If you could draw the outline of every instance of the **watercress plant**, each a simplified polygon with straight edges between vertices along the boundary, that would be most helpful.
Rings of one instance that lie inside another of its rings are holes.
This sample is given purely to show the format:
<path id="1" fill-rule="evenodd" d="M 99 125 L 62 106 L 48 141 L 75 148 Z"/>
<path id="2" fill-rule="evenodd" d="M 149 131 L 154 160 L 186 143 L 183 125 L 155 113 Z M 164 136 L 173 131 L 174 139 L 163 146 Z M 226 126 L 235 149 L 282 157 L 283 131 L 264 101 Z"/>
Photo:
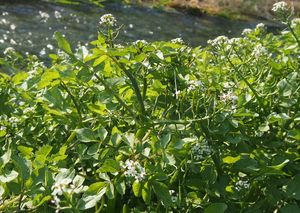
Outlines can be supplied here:
<path id="1" fill-rule="evenodd" d="M 24 57 L 12 49 L 6 50 L 5 56 L 0 59 L 1 68 L 0 79 L 0 212 L 214 212 L 299 212 L 300 198 L 299 144 L 300 138 L 299 50 L 300 23 L 299 19 L 284 15 L 277 4 L 275 10 L 287 29 L 278 35 L 266 33 L 264 25 L 260 23 L 254 30 L 246 29 L 240 38 L 229 38 L 222 36 L 210 41 L 207 47 L 190 48 L 180 39 L 164 42 L 149 43 L 142 40 L 122 46 L 114 42 L 119 30 L 114 17 L 110 14 L 101 18 L 98 39 L 92 42 L 93 48 L 81 47 L 75 51 L 58 31 L 55 35 L 61 52 L 49 55 L 53 63 L 47 67 L 35 56 Z"/>

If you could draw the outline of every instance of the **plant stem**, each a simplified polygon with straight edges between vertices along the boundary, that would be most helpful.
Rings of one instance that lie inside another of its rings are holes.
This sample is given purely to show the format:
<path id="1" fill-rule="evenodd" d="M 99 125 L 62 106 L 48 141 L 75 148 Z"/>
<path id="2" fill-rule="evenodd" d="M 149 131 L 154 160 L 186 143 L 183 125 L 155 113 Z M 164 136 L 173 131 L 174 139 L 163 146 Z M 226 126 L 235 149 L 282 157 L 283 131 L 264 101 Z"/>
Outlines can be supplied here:
<path id="1" fill-rule="evenodd" d="M 146 114 L 143 100 L 140 89 L 138 85 L 137 81 L 130 71 L 126 69 L 123 65 L 118 62 L 116 58 L 111 56 L 108 53 L 107 56 L 109 56 L 120 69 L 122 69 L 127 76 L 130 80 L 137 97 L 140 106 L 141 112 L 141 114 L 144 115 Z"/>
<path id="2" fill-rule="evenodd" d="M 79 116 L 79 120 L 81 124 L 82 122 L 82 116 L 79 105 L 74 97 L 68 88 L 62 80 L 60 83 L 60 84 L 65 91 L 67 92 L 71 99 L 73 103 L 74 104 Z"/>

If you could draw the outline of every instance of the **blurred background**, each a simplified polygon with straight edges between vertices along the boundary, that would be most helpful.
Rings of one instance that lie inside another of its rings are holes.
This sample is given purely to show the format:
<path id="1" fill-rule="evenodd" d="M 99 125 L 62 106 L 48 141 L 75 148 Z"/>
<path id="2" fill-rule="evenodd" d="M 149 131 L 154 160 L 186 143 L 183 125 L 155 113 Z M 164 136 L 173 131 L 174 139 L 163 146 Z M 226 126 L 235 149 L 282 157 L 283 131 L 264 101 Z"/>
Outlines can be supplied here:
<path id="1" fill-rule="evenodd" d="M 103 14 L 110 13 L 114 15 L 122 27 L 120 31 L 120 35 L 117 41 L 122 44 L 139 40 L 155 41 L 162 40 L 169 40 L 180 37 L 184 40 L 186 44 L 193 46 L 205 46 L 208 39 L 212 39 L 220 35 L 225 35 L 229 37 L 239 37 L 244 28 L 254 28 L 258 23 L 263 22 L 269 32 L 275 32 L 279 30 L 281 26 L 278 22 L 274 22 L 271 9 L 275 0 L 0 0 L 0 55 L 6 48 L 12 47 L 19 51 L 26 53 L 35 54 L 41 57 L 46 57 L 51 53 L 56 51 L 56 43 L 53 37 L 53 32 L 58 31 L 64 34 L 68 40 L 70 40 L 74 49 L 78 46 L 89 46 L 89 42 L 96 39 L 99 28 L 99 19 Z M 298 15 L 300 5 L 300 1 L 289 1 L 290 5 L 295 8 L 295 15 Z"/>

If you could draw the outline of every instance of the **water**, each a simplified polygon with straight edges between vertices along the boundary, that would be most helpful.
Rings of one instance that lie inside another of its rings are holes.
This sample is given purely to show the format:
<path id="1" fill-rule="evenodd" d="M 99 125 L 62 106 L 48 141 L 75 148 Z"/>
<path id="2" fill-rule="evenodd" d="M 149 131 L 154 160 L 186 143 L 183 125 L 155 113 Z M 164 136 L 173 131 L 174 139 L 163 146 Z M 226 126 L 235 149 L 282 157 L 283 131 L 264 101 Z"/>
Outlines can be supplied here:
<path id="1" fill-rule="evenodd" d="M 134 41 L 138 39 L 143 39 L 148 41 L 161 40 L 170 40 L 181 36 L 185 42 L 193 46 L 205 45 L 207 40 L 220 35 L 226 35 L 231 37 L 238 36 L 244 28 L 254 28 L 259 21 L 235 21 L 220 17 L 187 15 L 179 12 L 170 12 L 153 9 L 145 8 L 116 4 L 111 4 L 104 8 L 90 7 L 85 6 L 75 7 L 57 5 L 46 3 L 31 3 L 0 3 L 0 53 L 6 48 L 11 46 L 20 51 L 43 56 L 54 51 L 56 43 L 52 36 L 55 31 L 59 31 L 66 36 L 68 40 L 72 41 L 73 45 L 85 45 L 96 38 L 99 19 L 103 14 L 112 13 L 117 19 L 119 24 L 123 24 L 124 26 L 121 31 L 118 42 L 122 43 Z"/>

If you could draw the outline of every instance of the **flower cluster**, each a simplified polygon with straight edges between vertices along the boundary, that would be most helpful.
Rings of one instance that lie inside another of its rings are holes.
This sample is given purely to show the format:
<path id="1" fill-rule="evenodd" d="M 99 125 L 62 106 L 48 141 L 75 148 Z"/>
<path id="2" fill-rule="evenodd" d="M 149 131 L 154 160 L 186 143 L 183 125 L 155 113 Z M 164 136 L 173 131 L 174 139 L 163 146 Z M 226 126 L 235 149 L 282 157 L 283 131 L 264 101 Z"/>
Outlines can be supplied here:
<path id="1" fill-rule="evenodd" d="M 102 16 L 101 17 L 99 23 L 101 25 L 111 26 L 111 27 L 116 25 L 116 21 L 117 22 L 115 18 L 112 14 L 106 14 Z"/>
<path id="2" fill-rule="evenodd" d="M 17 117 L 11 117 L 7 120 L 11 123 L 12 127 L 16 127 L 17 125 L 20 121 Z"/>
<path id="3" fill-rule="evenodd" d="M 55 11 L 54 14 L 55 18 L 58 19 L 62 18 L 62 16 L 60 12 L 59 11 Z"/>
<path id="4" fill-rule="evenodd" d="M 253 56 L 257 59 L 259 59 L 261 56 L 268 55 L 268 53 L 267 49 L 263 46 L 261 45 L 263 44 L 259 44 L 255 46 L 253 50 L 252 55 Z"/>
<path id="5" fill-rule="evenodd" d="M 251 29 L 247 28 L 243 30 L 242 33 L 243 36 L 246 36 L 252 33 L 254 31 Z"/>
<path id="6" fill-rule="evenodd" d="M 282 1 L 278 2 L 274 4 L 273 5 L 272 11 L 276 13 L 284 13 L 288 11 L 289 10 L 288 5 L 286 2 Z"/>
<path id="7" fill-rule="evenodd" d="M 265 27 L 264 23 L 260 23 L 256 25 L 256 29 L 259 30 L 264 30 L 265 28 Z"/>
<path id="8" fill-rule="evenodd" d="M 189 85 L 187 89 L 188 92 L 195 90 L 196 88 L 201 86 L 202 87 L 204 86 L 203 82 L 199 80 L 190 80 L 189 82 L 188 80 L 188 85 Z"/>
<path id="9" fill-rule="evenodd" d="M 13 47 L 9 47 L 5 49 L 3 53 L 5 54 L 3 55 L 6 55 L 11 53 L 15 53 L 15 49 Z"/>
<path id="10" fill-rule="evenodd" d="M 191 150 L 192 152 L 193 159 L 199 161 L 197 160 L 202 160 L 206 157 L 210 155 L 212 151 L 210 147 L 209 146 L 205 140 L 204 142 L 195 144 L 192 148 Z"/>
<path id="11" fill-rule="evenodd" d="M 133 42 L 134 45 L 143 46 L 147 45 L 149 43 L 145 40 L 135 40 L 137 41 Z"/>
<path id="12" fill-rule="evenodd" d="M 220 100 L 220 101 L 224 102 L 228 102 L 230 101 L 234 102 L 239 98 L 235 95 L 234 95 L 232 91 L 228 91 L 227 93 L 224 93 L 219 96 Z"/>
<path id="13" fill-rule="evenodd" d="M 50 15 L 49 14 L 45 12 L 39 11 L 39 14 L 41 18 L 42 23 L 43 22 L 47 22 L 50 17 Z"/>
<path id="14" fill-rule="evenodd" d="M 236 181 L 235 188 L 237 191 L 241 191 L 243 189 L 248 189 L 250 187 L 250 183 L 249 185 L 248 181 L 240 180 L 237 182 Z"/>
<path id="15" fill-rule="evenodd" d="M 144 179 L 145 179 L 146 175 L 145 169 L 141 166 L 139 162 L 131 160 L 126 160 L 125 165 L 123 167 L 126 171 L 125 170 L 124 175 L 127 177 L 132 177 L 136 179 L 134 180 L 141 181 Z"/>
<path id="16" fill-rule="evenodd" d="M 28 107 L 24 109 L 23 112 L 25 114 L 30 114 L 34 112 L 35 108 L 33 107 Z"/>
<path id="17" fill-rule="evenodd" d="M 291 27 L 293 28 L 297 28 L 295 27 L 300 26 L 300 18 L 294 18 L 291 22 Z"/>
<path id="18" fill-rule="evenodd" d="M 213 40 L 208 40 L 207 43 L 214 47 L 218 47 L 219 46 L 227 43 L 228 41 L 228 37 L 224 36 L 219 36 L 217 37 Z"/>
<path id="19" fill-rule="evenodd" d="M 75 176 L 74 179 L 68 177 L 64 178 L 60 178 L 60 174 L 59 174 L 53 179 L 55 179 L 55 183 L 53 184 L 51 188 L 52 192 L 51 194 L 53 197 L 52 203 L 56 205 L 57 210 L 61 209 L 60 208 L 60 200 L 59 196 L 63 195 L 64 193 L 69 194 L 75 193 L 76 194 L 82 193 L 88 189 L 88 186 L 81 185 L 85 179 L 78 175 Z M 64 169 L 61 170 L 64 171 Z"/>
<path id="20" fill-rule="evenodd" d="M 184 44 L 184 42 L 182 38 L 174 38 L 176 39 L 172 39 L 171 42 L 172 43 L 180 44 Z"/>

